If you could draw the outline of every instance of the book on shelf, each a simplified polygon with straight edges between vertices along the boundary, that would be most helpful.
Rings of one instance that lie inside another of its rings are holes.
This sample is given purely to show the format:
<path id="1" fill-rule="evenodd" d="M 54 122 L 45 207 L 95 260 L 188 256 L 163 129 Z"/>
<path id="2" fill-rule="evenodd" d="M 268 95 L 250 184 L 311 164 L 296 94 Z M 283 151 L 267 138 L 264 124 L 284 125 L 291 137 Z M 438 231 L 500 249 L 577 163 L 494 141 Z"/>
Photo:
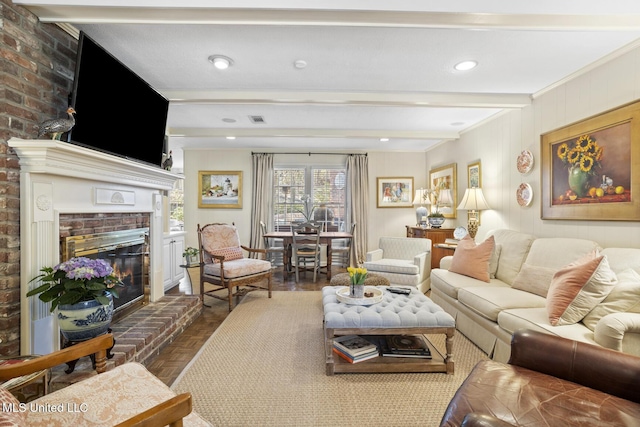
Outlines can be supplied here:
<path id="1" fill-rule="evenodd" d="M 362 354 L 356 357 L 352 357 L 342 351 L 334 346 L 332 351 L 341 358 L 351 363 L 356 363 L 375 358 L 379 356 L 379 353 L 376 347 L 376 351 L 371 351 L 367 353 Z"/>
<path id="2" fill-rule="evenodd" d="M 384 357 L 407 357 L 431 359 L 431 353 L 425 339 L 419 335 L 386 335 L 381 343 L 380 354 Z"/>
<path id="3" fill-rule="evenodd" d="M 344 336 L 334 337 L 333 341 L 334 347 L 335 347 L 351 357 L 355 357 L 360 355 L 369 353 L 374 350 L 377 351 L 377 346 L 373 342 L 358 335 L 348 335 Z"/>

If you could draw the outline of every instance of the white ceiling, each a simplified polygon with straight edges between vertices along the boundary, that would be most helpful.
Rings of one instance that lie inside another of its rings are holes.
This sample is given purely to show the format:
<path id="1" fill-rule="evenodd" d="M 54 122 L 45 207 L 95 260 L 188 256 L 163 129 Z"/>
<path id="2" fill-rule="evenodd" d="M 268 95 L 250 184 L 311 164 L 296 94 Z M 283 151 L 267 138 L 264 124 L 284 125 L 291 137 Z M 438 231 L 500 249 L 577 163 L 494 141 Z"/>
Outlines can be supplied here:
<path id="1" fill-rule="evenodd" d="M 235 0 L 232 9 L 225 0 L 119 0 L 86 2 L 69 0 L 13 0 L 33 11 L 43 22 L 58 23 L 72 32 L 81 29 L 171 100 L 168 126 L 175 167 L 182 167 L 182 148 L 247 148 L 259 151 L 358 151 L 387 150 L 424 151 L 435 144 L 460 137 L 460 133 L 503 111 L 529 105 L 535 96 L 601 62 L 638 45 L 640 34 L 640 3 L 636 0 L 539 0 L 535 2 L 458 0 L 454 1 L 398 0 L 270 1 Z M 225 71 L 215 69 L 207 58 L 215 53 L 233 58 L 233 65 Z M 480 63 L 476 69 L 463 73 L 452 68 L 458 61 L 473 59 Z M 248 116 L 263 116 L 265 124 L 252 123 Z M 304 69 L 294 68 L 295 60 L 307 61 Z M 380 137 L 390 137 L 390 142 L 379 142 Z M 227 134 L 236 136 L 236 140 L 226 140 Z"/>

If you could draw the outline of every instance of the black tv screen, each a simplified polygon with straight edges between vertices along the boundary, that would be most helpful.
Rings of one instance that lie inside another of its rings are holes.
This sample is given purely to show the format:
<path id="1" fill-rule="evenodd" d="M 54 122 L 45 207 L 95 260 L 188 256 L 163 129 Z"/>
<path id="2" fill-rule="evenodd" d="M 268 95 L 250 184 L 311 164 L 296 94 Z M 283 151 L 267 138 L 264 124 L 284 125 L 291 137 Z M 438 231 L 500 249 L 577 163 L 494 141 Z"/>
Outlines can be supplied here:
<path id="1" fill-rule="evenodd" d="M 79 41 L 73 91 L 71 95 L 71 105 L 76 111 L 75 117 L 76 123 L 68 137 L 68 142 L 160 167 L 164 148 L 169 101 L 135 73 L 89 37 L 81 31 Z"/>

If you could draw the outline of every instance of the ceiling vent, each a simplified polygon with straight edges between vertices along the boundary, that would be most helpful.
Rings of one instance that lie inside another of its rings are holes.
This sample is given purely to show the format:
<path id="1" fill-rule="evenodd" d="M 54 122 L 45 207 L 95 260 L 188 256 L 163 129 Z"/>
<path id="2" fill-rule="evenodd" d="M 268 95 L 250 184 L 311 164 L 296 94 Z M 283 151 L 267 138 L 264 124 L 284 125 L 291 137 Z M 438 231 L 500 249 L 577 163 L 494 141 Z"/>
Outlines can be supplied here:
<path id="1" fill-rule="evenodd" d="M 263 117 L 261 116 L 249 116 L 250 121 L 255 124 L 264 124 L 266 123 Z"/>

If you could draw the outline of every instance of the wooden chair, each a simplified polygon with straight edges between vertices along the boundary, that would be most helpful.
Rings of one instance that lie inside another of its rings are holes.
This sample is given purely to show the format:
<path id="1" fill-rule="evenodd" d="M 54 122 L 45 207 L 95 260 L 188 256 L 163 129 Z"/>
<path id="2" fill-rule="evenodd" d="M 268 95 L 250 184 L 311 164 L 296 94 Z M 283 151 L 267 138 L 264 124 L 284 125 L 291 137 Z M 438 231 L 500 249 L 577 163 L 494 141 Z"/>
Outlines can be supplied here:
<path id="1" fill-rule="evenodd" d="M 344 243 L 341 245 L 335 245 L 339 242 L 334 242 L 331 248 L 331 253 L 327 255 L 332 257 L 332 265 L 339 265 L 345 267 L 345 268 L 351 266 L 351 259 L 353 243 L 354 236 L 356 225 L 354 222 L 351 227 L 350 233 L 352 237 L 348 239 L 344 239 Z"/>
<path id="2" fill-rule="evenodd" d="M 295 270 L 296 280 L 297 284 L 299 281 L 299 270 L 302 263 L 306 272 L 308 261 L 313 261 L 313 282 L 316 283 L 317 274 L 320 267 L 321 256 L 320 235 L 321 226 L 311 223 L 301 223 L 293 226 L 293 239 L 291 251 Z"/>
<path id="3" fill-rule="evenodd" d="M 230 312 L 233 308 L 233 299 L 235 295 L 237 304 L 240 297 L 251 291 L 260 289 L 268 291 L 268 297 L 272 298 L 272 282 L 271 263 L 265 260 L 244 257 L 243 250 L 252 253 L 260 253 L 264 259 L 266 255 L 266 250 L 249 248 L 241 245 L 237 228 L 232 224 L 212 223 L 202 227 L 198 224 L 198 238 L 200 253 L 200 294 L 203 301 L 205 295 L 224 300 L 228 300 Z M 205 291 L 205 282 L 213 285 L 214 289 Z M 226 296 L 221 296 L 215 293 L 226 290 Z M 267 285 L 261 285 L 266 279 Z"/>
<path id="4" fill-rule="evenodd" d="M 177 395 L 166 386 L 140 364 L 134 362 L 122 364 L 105 373 L 107 350 L 113 346 L 113 334 L 105 334 L 49 354 L 14 364 L 0 366 L 0 382 L 52 368 L 85 356 L 95 355 L 97 376 L 93 376 L 57 391 L 44 395 L 34 400 L 29 404 L 47 406 L 68 405 L 75 396 L 86 399 L 87 393 L 91 394 L 91 403 L 87 405 L 87 412 L 79 415 L 83 419 L 75 421 L 89 423 L 104 415 L 101 411 L 106 411 L 111 419 L 105 421 L 117 426 L 144 426 L 157 425 L 182 426 L 193 425 L 203 426 L 209 424 L 192 411 L 192 400 L 190 392 Z M 129 372 L 135 372 L 134 377 L 136 382 L 129 391 L 109 387 L 110 379 L 118 376 L 129 378 Z M 42 415 L 35 411 L 20 411 L 21 420 L 18 425 L 27 426 L 36 424 L 42 426 Z M 47 425 L 60 423 L 64 424 L 66 418 L 53 412 L 47 414 Z M 17 400 L 9 402 L 13 397 L 6 392 L 0 394 L 0 398 L 3 406 L 13 404 L 17 405 Z M 154 397 L 153 402 L 161 402 L 156 404 L 150 403 L 149 396 L 135 394 L 141 387 Z M 101 393 L 109 393 L 110 398 L 100 399 Z M 114 394 L 120 395 L 121 401 L 112 399 Z M 96 405 L 96 402 L 103 402 L 103 406 Z M 122 408 L 118 405 L 126 402 Z"/>
<path id="5" fill-rule="evenodd" d="M 285 250 L 282 239 L 271 239 L 264 237 L 267 232 L 266 228 L 266 224 L 262 221 L 260 221 L 260 225 L 266 252 L 266 259 L 271 262 L 272 266 L 280 265 L 284 265 Z"/>

